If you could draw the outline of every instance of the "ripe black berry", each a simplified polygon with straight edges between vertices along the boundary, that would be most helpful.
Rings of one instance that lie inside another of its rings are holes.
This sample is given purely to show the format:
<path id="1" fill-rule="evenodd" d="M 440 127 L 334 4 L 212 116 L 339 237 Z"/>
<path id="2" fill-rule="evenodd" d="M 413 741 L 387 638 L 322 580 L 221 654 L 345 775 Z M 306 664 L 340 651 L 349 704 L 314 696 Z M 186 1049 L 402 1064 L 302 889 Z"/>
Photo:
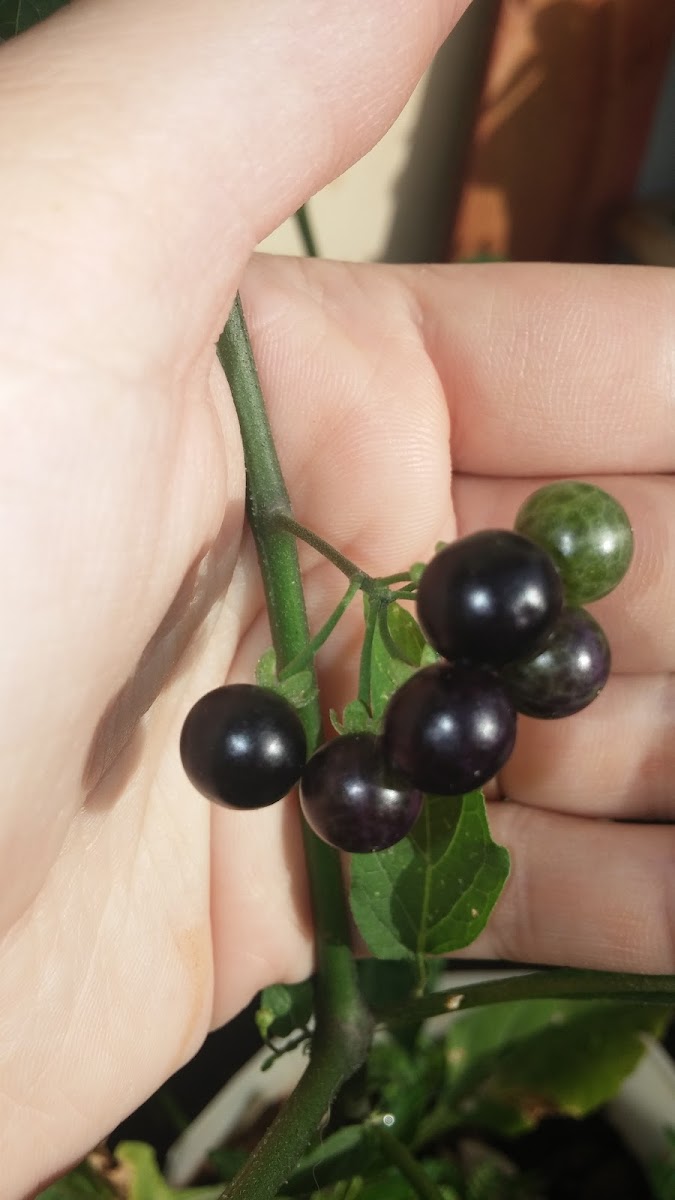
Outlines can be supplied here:
<path id="1" fill-rule="evenodd" d="M 563 611 L 543 649 L 535 657 L 505 667 L 501 673 L 509 694 L 518 711 L 531 717 L 549 719 L 569 716 L 583 709 L 595 699 L 604 686 L 609 675 L 611 662 L 610 650 L 603 630 L 589 613 L 582 609 L 568 609 Z"/>
<path id="2" fill-rule="evenodd" d="M 326 744 L 310 758 L 303 771 L 300 784 L 300 801 L 303 813 L 309 825 L 320 838 L 337 849 L 352 853 L 365 853 L 387 849 L 405 837 L 412 828 L 420 812 L 423 796 L 385 762 L 379 739 L 371 733 L 356 733 L 342 736 Z"/>
<path id="3" fill-rule="evenodd" d="M 426 668 L 411 676 L 393 696 L 385 714 L 383 736 L 385 753 L 389 761 L 423 791 L 438 795 L 461 794 L 481 786 L 502 767 L 512 752 L 516 733 L 516 713 L 503 685 L 494 675 L 479 667 L 438 664 Z"/>
<path id="4" fill-rule="evenodd" d="M 203 696 L 190 711 L 183 726 L 180 742 L 180 752 L 184 768 L 193 785 L 208 798 L 234 808 L 253 809 L 267 806 L 283 798 L 299 779 L 306 757 L 306 739 L 302 724 L 294 708 L 279 694 L 269 689 L 247 684 L 236 684 L 218 688 Z"/>
<path id="5" fill-rule="evenodd" d="M 418 617 L 429 641 L 439 654 L 451 661 L 465 661 L 488 665 L 499 665 L 532 653 L 544 638 L 560 613 L 563 602 L 562 582 L 547 553 L 527 538 L 507 530 L 486 530 L 463 538 L 443 548 L 428 564 L 420 579 L 417 597 Z"/>

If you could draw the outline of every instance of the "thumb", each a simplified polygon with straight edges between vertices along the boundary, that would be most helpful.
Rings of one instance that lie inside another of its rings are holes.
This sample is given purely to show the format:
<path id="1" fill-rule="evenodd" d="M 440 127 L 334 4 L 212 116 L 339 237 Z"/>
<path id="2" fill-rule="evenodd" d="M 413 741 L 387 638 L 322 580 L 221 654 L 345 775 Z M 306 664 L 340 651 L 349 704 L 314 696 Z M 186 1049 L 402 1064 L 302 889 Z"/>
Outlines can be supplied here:
<path id="1" fill-rule="evenodd" d="M 0 102 L 10 114 L 0 134 L 0 156 L 15 167 L 28 158 L 30 187 L 23 176 L 21 195 L 6 191 L 0 205 L 41 231 L 53 221 L 71 221 L 77 250 L 73 269 L 106 271 L 106 256 L 125 281 L 127 307 L 130 286 L 154 297 L 170 288 L 173 303 L 166 303 L 166 319 L 184 331 L 186 321 L 196 330 L 222 321 L 243 267 L 255 244 L 311 195 L 365 153 L 389 127 L 467 0 L 284 0 L 191 0 L 189 6 L 172 0 L 91 0 L 73 5 L 4 47 Z M 67 193 L 67 203 L 54 202 L 54 187 Z M 189 313 L 181 309 L 181 295 L 190 296 Z"/>

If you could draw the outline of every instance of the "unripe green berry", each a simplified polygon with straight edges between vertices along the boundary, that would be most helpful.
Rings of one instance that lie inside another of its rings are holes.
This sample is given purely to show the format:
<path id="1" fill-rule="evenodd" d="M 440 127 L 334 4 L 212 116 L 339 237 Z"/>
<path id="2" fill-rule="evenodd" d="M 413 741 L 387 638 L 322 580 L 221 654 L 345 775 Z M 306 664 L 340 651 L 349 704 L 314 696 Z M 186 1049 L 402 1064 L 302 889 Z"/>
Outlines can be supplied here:
<path id="1" fill-rule="evenodd" d="M 523 504 L 516 517 L 515 529 L 545 549 L 553 560 L 562 578 L 566 602 L 569 606 L 578 607 L 599 599 L 613 590 L 624 576 L 631 562 L 633 551 L 633 535 L 629 520 L 622 506 L 610 495 L 599 487 L 580 481 L 561 481 L 544 486 L 533 493 Z"/>

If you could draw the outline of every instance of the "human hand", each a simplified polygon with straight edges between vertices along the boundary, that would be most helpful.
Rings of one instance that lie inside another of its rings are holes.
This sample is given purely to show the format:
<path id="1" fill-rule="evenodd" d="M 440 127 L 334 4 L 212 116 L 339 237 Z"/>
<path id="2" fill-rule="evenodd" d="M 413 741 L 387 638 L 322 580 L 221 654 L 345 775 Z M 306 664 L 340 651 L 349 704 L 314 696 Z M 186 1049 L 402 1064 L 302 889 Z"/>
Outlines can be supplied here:
<path id="1" fill-rule="evenodd" d="M 315 6 L 311 28 L 299 3 L 224 6 L 205 0 L 184 9 L 91 0 L 2 49 L 3 167 L 1 268 L 3 620 L 7 636 L 2 686 L 4 779 L 0 964 L 0 1159 L 8 1198 L 20 1195 L 82 1153 L 194 1052 L 210 1027 L 230 1018 L 265 983 L 304 977 L 312 967 L 311 926 L 293 801 L 255 814 L 212 810 L 186 783 L 177 757 L 180 725 L 194 698 L 226 679 L 248 678 L 268 636 L 254 555 L 243 529 L 243 467 L 236 425 L 213 348 L 252 248 L 262 235 L 369 146 L 389 123 L 461 5 L 430 3 Z M 503 784 L 517 803 L 491 806 L 493 831 L 512 850 L 514 874 L 476 954 L 667 971 L 673 959 L 667 912 L 670 830 L 591 823 L 587 816 L 662 815 L 668 805 L 667 675 L 675 630 L 670 616 L 669 479 L 673 463 L 671 280 L 658 272 L 540 268 L 381 268 L 264 260 L 252 263 L 241 284 L 280 455 L 298 517 L 375 573 L 395 570 L 429 554 L 436 539 L 485 524 L 507 524 L 532 476 L 605 473 L 635 522 L 639 557 L 622 589 L 602 605 L 620 676 L 588 713 L 551 728 L 527 726 Z M 353 693 L 354 677 L 341 666 L 358 629 L 348 620 L 321 655 L 325 694 L 336 705 Z M 327 612 L 343 582 L 302 549 L 312 622 Z M 587 740 L 596 754 L 585 768 L 576 761 Z"/>

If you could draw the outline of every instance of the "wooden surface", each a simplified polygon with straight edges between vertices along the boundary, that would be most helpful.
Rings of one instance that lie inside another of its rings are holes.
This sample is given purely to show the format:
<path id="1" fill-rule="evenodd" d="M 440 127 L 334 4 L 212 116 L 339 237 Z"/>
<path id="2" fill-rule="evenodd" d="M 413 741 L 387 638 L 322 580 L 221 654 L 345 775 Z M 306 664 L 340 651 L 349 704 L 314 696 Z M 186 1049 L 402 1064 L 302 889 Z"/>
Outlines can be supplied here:
<path id="1" fill-rule="evenodd" d="M 675 0 L 503 0 L 450 240 L 448 258 L 494 257 L 515 259 L 604 260 L 614 214 L 629 201 L 645 148 L 675 32 Z"/>

